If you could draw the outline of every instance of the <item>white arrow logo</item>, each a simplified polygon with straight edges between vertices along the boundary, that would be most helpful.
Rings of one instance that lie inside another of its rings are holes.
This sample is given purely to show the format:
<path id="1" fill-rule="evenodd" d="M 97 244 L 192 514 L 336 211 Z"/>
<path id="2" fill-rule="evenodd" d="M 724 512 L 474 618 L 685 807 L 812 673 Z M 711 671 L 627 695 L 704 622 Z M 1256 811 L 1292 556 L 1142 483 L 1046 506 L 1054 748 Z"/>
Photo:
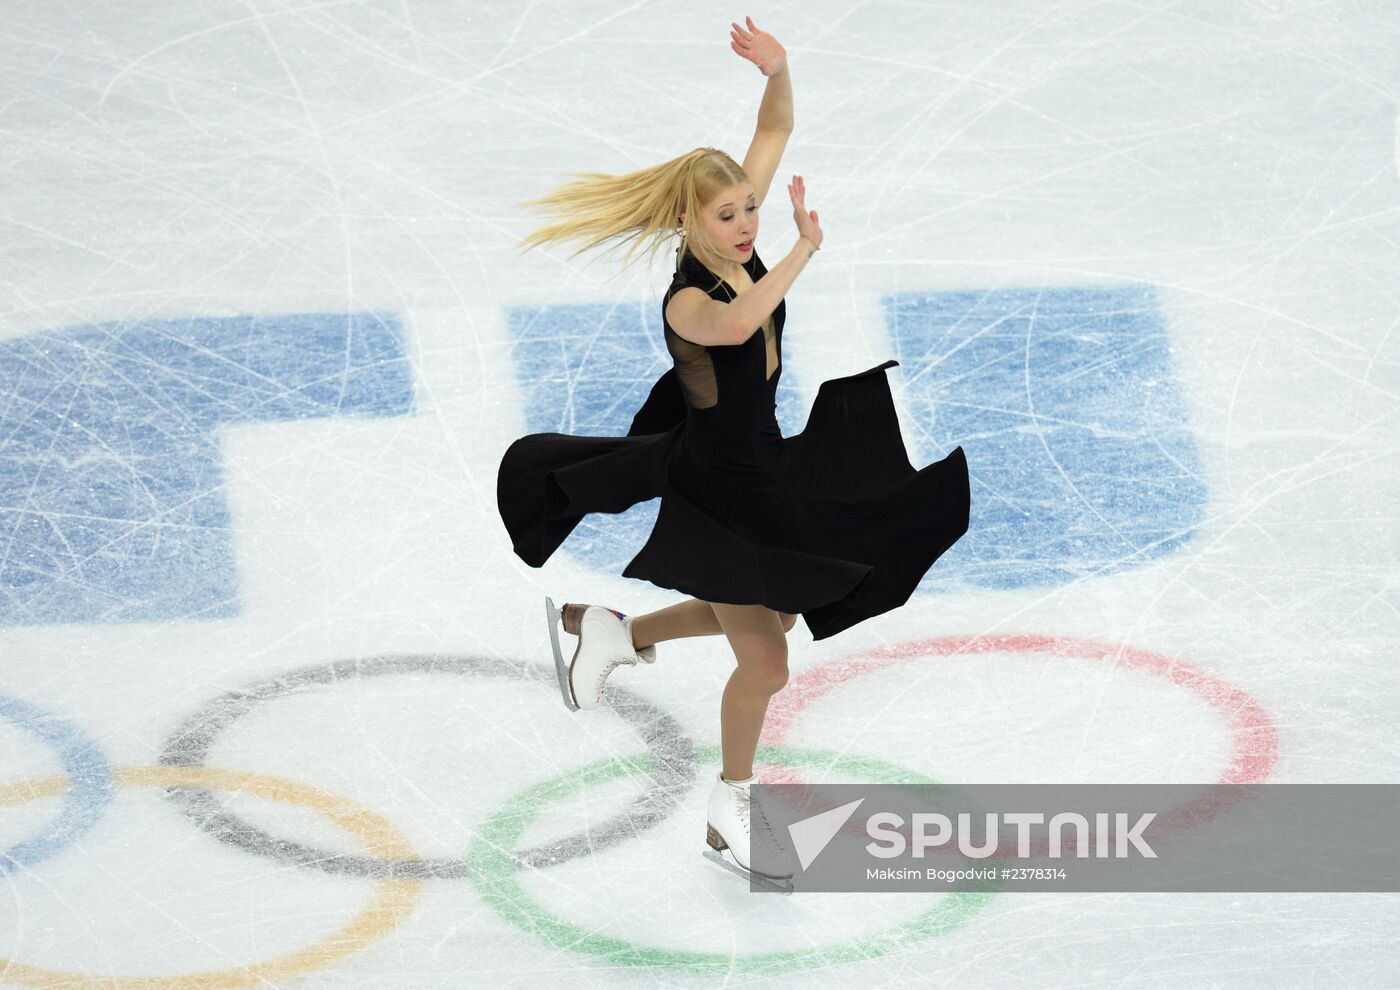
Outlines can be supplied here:
<path id="1" fill-rule="evenodd" d="M 844 825 L 865 798 L 861 798 L 853 802 L 818 814 L 789 825 L 788 830 L 799 858 L 802 869 L 806 869 Z"/>

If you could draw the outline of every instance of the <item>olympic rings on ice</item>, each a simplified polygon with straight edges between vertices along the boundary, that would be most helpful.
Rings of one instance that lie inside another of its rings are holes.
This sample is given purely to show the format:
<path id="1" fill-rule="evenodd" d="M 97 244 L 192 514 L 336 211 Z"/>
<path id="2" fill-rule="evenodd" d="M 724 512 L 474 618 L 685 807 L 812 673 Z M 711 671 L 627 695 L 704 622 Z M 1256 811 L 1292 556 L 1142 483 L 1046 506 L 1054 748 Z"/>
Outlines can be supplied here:
<path id="1" fill-rule="evenodd" d="M 346 925 L 307 947 L 265 961 L 226 969 L 171 976 L 116 976 L 58 971 L 0 957 L 0 971 L 5 981 L 31 987 L 106 990 L 119 985 L 125 990 L 196 990 L 275 984 L 296 974 L 323 967 L 360 950 L 389 932 L 411 913 L 421 894 L 422 880 L 382 879 L 365 905 Z M 117 768 L 114 778 L 116 785 L 138 787 L 194 787 L 236 791 L 304 807 L 318 813 L 378 853 L 407 860 L 415 854 L 405 838 L 383 817 L 354 803 L 303 783 L 245 772 L 196 767 Z M 0 788 L 0 807 L 64 793 L 70 788 L 67 776 L 28 780 Z"/>
<path id="2" fill-rule="evenodd" d="M 497 658 L 424 655 L 390 655 L 304 667 L 213 698 L 193 714 L 169 737 L 159 761 L 164 766 L 202 766 L 219 735 L 233 722 L 264 702 L 310 689 L 361 678 L 423 673 L 495 677 L 555 684 L 554 668 Z M 624 811 L 553 842 L 519 852 L 516 860 L 523 865 L 542 866 L 564 862 L 616 844 L 663 822 L 695 780 L 694 745 L 675 719 L 628 690 L 610 683 L 608 690 L 612 710 L 633 727 L 653 756 L 648 785 Z M 464 859 L 403 858 L 341 854 L 278 838 L 233 814 L 209 791 L 179 791 L 172 795 L 197 826 L 227 844 L 289 864 L 312 867 L 331 873 L 371 877 L 460 878 L 468 874 Z"/>
<path id="3" fill-rule="evenodd" d="M 1269 778 L 1278 760 L 1278 733 L 1265 708 L 1247 693 L 1200 668 L 1145 649 L 1070 637 L 1025 634 L 1003 635 L 980 635 L 972 636 L 946 636 L 908 642 L 815 667 L 797 676 L 771 702 L 761 741 L 776 744 L 784 742 L 798 712 L 821 695 L 860 676 L 901 663 L 960 655 L 1006 653 L 1034 654 L 1049 659 L 1088 660 L 1106 662 L 1149 674 L 1190 692 L 1220 715 L 1231 731 L 1230 759 L 1215 784 L 1260 784 Z"/>
<path id="4" fill-rule="evenodd" d="M 863 655 L 814 667 L 796 678 L 772 700 L 760 742 L 780 745 L 787 737 L 797 713 L 821 695 L 860 676 L 898 664 L 921 659 L 1002 652 L 1040 655 L 1050 659 L 1081 659 L 1109 662 L 1152 675 L 1189 691 L 1220 715 L 1231 731 L 1231 751 L 1228 763 L 1214 783 L 1232 785 L 1266 782 L 1278 760 L 1278 733 L 1264 708 L 1248 694 L 1200 668 L 1145 649 L 1077 638 L 1019 634 L 938 637 L 870 651 Z M 1160 822 L 1172 828 L 1182 828 L 1208 821 L 1240 800 L 1245 792 L 1233 791 L 1223 795 L 1211 794 L 1160 814 Z M 1031 843 L 1033 854 L 1045 847 L 1040 843 Z"/>
<path id="5" fill-rule="evenodd" d="M 737 956 L 644 945 L 602 935 L 592 922 L 578 924 L 550 913 L 527 895 L 522 867 L 540 868 L 601 851 L 662 823 L 696 782 L 696 758 L 715 764 L 723 758 L 717 746 L 696 747 L 673 718 L 629 691 L 610 685 L 613 711 L 630 724 L 649 749 L 639 757 L 605 760 L 530 786 L 489 817 L 463 858 L 421 859 L 386 819 L 346 799 L 289 780 L 203 766 L 222 731 L 266 701 L 368 677 L 420 674 L 497 677 L 555 686 L 552 668 L 497 658 L 423 655 L 391 655 L 304 667 L 210 699 L 168 738 L 157 767 L 111 770 L 95 744 L 69 723 L 21 701 L 0 696 L 0 715 L 56 750 L 66 775 L 0 786 L 0 807 L 62 794 L 63 812 L 42 834 L 0 854 L 0 874 L 34 863 L 70 843 L 111 803 L 115 785 L 164 787 L 194 823 L 225 843 L 288 864 L 378 880 L 370 900 L 346 926 L 315 945 L 260 963 L 175 977 L 115 977 L 59 972 L 11 960 L 0 960 L 5 980 L 29 986 L 102 987 L 228 987 L 267 983 L 334 962 L 383 936 L 411 912 L 426 878 L 469 878 L 486 903 L 505 918 L 555 945 L 621 965 L 665 968 L 709 974 L 742 972 L 773 974 L 874 958 L 947 932 L 970 920 L 995 893 L 948 892 L 929 909 L 885 934 L 809 949 Z M 1005 652 L 1112 663 L 1152 675 L 1191 692 L 1220 715 L 1231 730 L 1232 754 L 1217 783 L 1243 784 L 1267 781 L 1278 759 L 1277 731 L 1264 709 L 1247 694 L 1197 667 L 1133 647 L 1062 637 L 1015 635 L 931 638 L 816 667 L 795 678 L 773 701 L 756 760 L 780 767 L 820 766 L 875 783 L 934 783 L 917 771 L 873 759 L 781 745 L 800 710 L 825 693 L 866 673 L 916 659 Z M 358 837 L 366 848 L 360 855 L 342 854 L 274 837 L 230 811 L 212 792 L 233 789 L 311 809 Z M 650 782 L 626 810 L 554 842 L 517 852 L 513 848 L 548 803 L 630 775 Z"/>
<path id="6" fill-rule="evenodd" d="M 69 783 L 60 813 L 39 835 L 0 852 L 0 876 L 33 865 L 70 845 L 99 819 L 113 800 L 113 781 L 110 767 L 96 743 L 72 723 L 19 699 L 0 695 L 0 718 L 11 722 L 48 744 L 56 753 Z"/>
<path id="7" fill-rule="evenodd" d="M 576 923 L 547 912 L 528 893 L 510 851 L 544 807 L 581 790 L 626 776 L 648 774 L 648 756 L 606 759 L 531 786 L 516 795 L 478 830 L 478 837 L 468 851 L 471 881 L 482 898 L 502 917 L 562 949 L 594 956 L 611 965 L 665 968 L 707 975 L 746 973 L 768 975 L 843 964 L 882 956 L 967 924 L 996 894 L 985 892 L 952 892 L 938 895 L 935 905 L 886 933 L 875 936 L 865 934 L 845 942 L 797 950 L 740 955 L 729 952 L 708 953 L 645 945 L 601 934 L 595 922 Z M 921 773 L 867 757 L 850 757 L 834 751 L 759 745 L 755 763 L 828 768 L 884 784 L 937 784 Z M 698 747 L 696 759 L 718 763 L 722 758 L 719 746 Z M 698 846 L 693 852 L 697 870 L 701 867 Z"/>

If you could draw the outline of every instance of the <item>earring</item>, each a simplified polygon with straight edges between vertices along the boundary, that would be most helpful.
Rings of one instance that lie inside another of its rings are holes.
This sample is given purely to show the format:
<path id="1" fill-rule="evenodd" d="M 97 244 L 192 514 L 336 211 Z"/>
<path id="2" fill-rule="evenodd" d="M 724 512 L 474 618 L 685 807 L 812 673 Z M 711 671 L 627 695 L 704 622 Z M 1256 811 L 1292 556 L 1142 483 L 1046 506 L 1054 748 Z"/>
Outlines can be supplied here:
<path id="1" fill-rule="evenodd" d="M 685 234 L 685 229 L 683 225 L 678 225 L 675 229 L 675 235 L 679 238 L 684 240 Z"/>

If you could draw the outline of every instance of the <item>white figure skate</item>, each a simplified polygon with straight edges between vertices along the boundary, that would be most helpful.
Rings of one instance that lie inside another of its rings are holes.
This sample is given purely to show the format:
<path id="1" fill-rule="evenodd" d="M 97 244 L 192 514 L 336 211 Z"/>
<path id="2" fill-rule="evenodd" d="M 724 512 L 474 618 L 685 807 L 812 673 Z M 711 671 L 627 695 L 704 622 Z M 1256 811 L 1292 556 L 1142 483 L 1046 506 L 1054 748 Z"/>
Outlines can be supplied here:
<path id="1" fill-rule="evenodd" d="M 767 820 L 760 801 L 754 800 L 751 813 L 750 786 L 758 780 L 756 774 L 744 781 L 727 781 L 720 770 L 710 795 L 708 806 L 707 841 L 709 848 L 704 851 L 705 857 L 730 871 L 767 889 L 788 894 L 793 892 L 792 877 L 795 871 L 796 861 L 791 849 L 775 832 Z M 751 849 L 761 849 L 764 867 L 778 872 L 758 872 L 752 869 Z M 731 856 L 727 857 L 722 854 L 726 848 Z"/>
<path id="2" fill-rule="evenodd" d="M 600 606 L 584 606 L 577 633 L 578 642 L 571 660 L 566 664 L 561 653 L 558 632 L 563 625 L 563 610 L 555 606 L 550 597 L 546 596 L 547 620 L 561 694 L 566 706 L 571 711 L 595 709 L 604 702 L 603 692 L 607 676 L 619 665 L 634 665 L 639 662 L 654 663 L 656 659 L 655 643 L 638 651 L 633 645 L 631 632 L 634 617 Z"/>

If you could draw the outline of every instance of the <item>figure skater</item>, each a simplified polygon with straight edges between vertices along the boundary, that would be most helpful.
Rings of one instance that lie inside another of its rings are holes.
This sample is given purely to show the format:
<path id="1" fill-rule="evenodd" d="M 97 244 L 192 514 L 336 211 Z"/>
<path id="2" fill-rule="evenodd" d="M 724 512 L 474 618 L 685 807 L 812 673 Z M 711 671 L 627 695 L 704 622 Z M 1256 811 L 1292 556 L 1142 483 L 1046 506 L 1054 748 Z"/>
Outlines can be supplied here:
<path id="1" fill-rule="evenodd" d="M 656 643 L 692 637 L 724 634 L 737 661 L 722 694 L 720 728 L 723 759 L 708 802 L 707 855 L 738 873 L 790 888 L 792 856 L 756 804 L 751 824 L 749 789 L 757 780 L 752 765 L 769 702 L 788 680 L 788 634 L 799 615 L 817 640 L 906 603 L 928 569 L 967 529 L 970 503 L 967 467 L 962 447 L 918 471 L 908 461 L 885 371 L 897 360 L 821 384 L 803 433 L 783 438 L 775 414 L 786 310 L 784 296 L 824 242 L 818 214 L 806 208 L 804 179 L 795 175 L 787 187 L 798 237 L 781 260 L 768 269 L 755 250 L 760 211 L 793 128 L 790 76 L 784 47 L 747 17 L 747 30 L 732 23 L 731 47 L 768 77 L 756 129 L 742 166 L 717 148 L 703 147 L 656 166 L 623 175 L 589 173 L 526 205 L 546 207 L 565 218 L 530 233 L 523 247 L 587 237 L 576 253 L 625 234 L 658 245 L 667 234 L 678 237 L 675 274 L 662 302 L 662 328 L 672 367 L 655 383 L 625 438 L 543 433 L 518 438 L 504 453 L 498 474 L 498 507 L 518 557 L 539 568 L 588 512 L 618 513 L 641 501 L 661 498 L 650 537 L 621 573 L 692 597 L 635 617 L 601 605 L 545 603 L 563 701 L 573 710 L 600 706 L 606 679 L 617 666 L 656 662 Z M 557 625 L 579 640 L 567 666 L 559 649 Z M 751 851 L 761 843 L 763 870 L 754 869 Z"/>

